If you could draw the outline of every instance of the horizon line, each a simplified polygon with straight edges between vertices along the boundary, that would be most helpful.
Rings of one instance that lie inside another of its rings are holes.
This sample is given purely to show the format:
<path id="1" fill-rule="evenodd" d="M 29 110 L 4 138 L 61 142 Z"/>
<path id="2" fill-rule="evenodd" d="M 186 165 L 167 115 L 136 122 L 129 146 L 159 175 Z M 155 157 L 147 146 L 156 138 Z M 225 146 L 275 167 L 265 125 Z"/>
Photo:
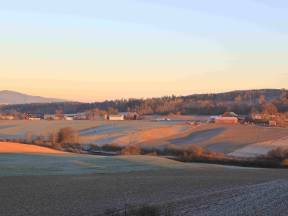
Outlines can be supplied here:
<path id="1" fill-rule="evenodd" d="M 96 101 L 98 100 L 85 101 L 77 100 L 73 100 L 61 98 L 56 98 L 52 96 L 48 96 L 34 95 L 30 93 L 22 92 L 13 90 L 3 89 L 5 90 L 0 90 L 0 92 L 8 92 L 21 94 L 34 97 L 40 97 L 46 99 L 53 99 L 58 100 L 62 100 L 64 101 L 54 102 L 50 102 L 53 103 L 63 103 L 67 102 L 84 103 L 101 103 L 107 101 L 127 100 L 143 100 L 156 98 L 171 97 L 173 96 L 178 97 L 184 97 L 196 95 L 215 94 L 222 94 L 234 92 L 251 91 L 271 90 L 281 90 L 285 91 L 288 89 L 284 88 L 254 88 L 256 89 L 250 88 L 252 89 L 239 89 L 222 91 L 208 92 L 194 93 L 182 95 L 173 94 L 173 93 L 169 95 L 156 96 L 150 97 L 126 97 L 114 99 L 107 99 Z"/>

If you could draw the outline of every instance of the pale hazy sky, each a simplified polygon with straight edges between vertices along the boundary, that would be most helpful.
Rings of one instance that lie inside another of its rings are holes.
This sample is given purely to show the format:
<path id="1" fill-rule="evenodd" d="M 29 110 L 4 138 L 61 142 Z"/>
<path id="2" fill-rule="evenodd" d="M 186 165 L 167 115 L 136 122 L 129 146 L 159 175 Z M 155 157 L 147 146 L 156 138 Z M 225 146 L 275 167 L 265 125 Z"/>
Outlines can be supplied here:
<path id="1" fill-rule="evenodd" d="M 92 101 L 119 98 L 160 96 L 173 94 L 180 95 L 204 92 L 216 92 L 237 89 L 262 88 L 288 88 L 288 1 L 283 0 L 128 0 L 31 0 L 0 0 L 0 90 L 9 89 L 37 95 L 84 101 Z"/>

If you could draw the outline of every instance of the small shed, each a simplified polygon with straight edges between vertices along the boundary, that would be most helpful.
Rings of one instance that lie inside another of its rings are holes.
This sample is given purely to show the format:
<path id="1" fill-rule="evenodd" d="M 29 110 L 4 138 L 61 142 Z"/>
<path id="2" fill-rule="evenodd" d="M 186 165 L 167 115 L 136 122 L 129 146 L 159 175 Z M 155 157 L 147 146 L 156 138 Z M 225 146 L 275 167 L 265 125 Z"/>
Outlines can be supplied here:
<path id="1" fill-rule="evenodd" d="M 224 117 L 236 117 L 237 119 L 238 116 L 239 115 L 234 112 L 226 112 L 221 116 Z"/>
<path id="2" fill-rule="evenodd" d="M 118 114 L 113 114 L 105 115 L 104 119 L 105 118 L 107 120 L 117 121 L 130 120 L 139 120 L 141 119 L 139 114 L 135 112 L 122 112 Z"/>
<path id="3" fill-rule="evenodd" d="M 125 120 L 139 120 L 140 119 L 140 115 L 136 112 L 121 112 L 120 115 L 123 115 Z"/>
<path id="4" fill-rule="evenodd" d="M 113 115 L 109 115 L 107 116 L 107 120 L 114 121 L 121 121 L 125 120 L 125 116 L 122 114 L 115 114 Z"/>
<path id="5" fill-rule="evenodd" d="M 44 119 L 47 120 L 56 120 L 56 118 L 55 114 L 44 114 Z"/>
<path id="6" fill-rule="evenodd" d="M 236 117 L 228 117 L 218 116 L 220 117 L 215 117 L 214 120 L 215 123 L 220 124 L 238 124 L 238 118 Z"/>
<path id="7" fill-rule="evenodd" d="M 33 121 L 41 120 L 44 119 L 44 114 L 27 114 L 26 119 Z"/>
<path id="8" fill-rule="evenodd" d="M 269 126 L 272 127 L 276 127 L 277 126 L 277 122 L 272 120 L 269 121 Z"/>
<path id="9" fill-rule="evenodd" d="M 15 116 L 13 115 L 4 115 L 0 114 L 0 120 L 14 120 L 15 118 Z"/>
<path id="10" fill-rule="evenodd" d="M 64 120 L 71 121 L 73 121 L 75 117 L 74 115 L 65 114 L 64 116 Z"/>

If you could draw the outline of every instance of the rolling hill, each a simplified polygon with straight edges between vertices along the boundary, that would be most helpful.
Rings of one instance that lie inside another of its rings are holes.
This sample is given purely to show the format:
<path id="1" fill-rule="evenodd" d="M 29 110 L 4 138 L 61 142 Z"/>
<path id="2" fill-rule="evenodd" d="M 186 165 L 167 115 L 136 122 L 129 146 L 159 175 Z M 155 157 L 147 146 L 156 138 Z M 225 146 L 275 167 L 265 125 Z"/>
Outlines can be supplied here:
<path id="1" fill-rule="evenodd" d="M 1 91 L 0 92 L 0 105 L 9 105 L 22 104 L 41 103 L 49 103 L 60 102 L 64 102 L 64 100 L 52 98 L 47 98 L 38 96 L 34 96 L 17 92 L 13 91 L 5 90 Z"/>

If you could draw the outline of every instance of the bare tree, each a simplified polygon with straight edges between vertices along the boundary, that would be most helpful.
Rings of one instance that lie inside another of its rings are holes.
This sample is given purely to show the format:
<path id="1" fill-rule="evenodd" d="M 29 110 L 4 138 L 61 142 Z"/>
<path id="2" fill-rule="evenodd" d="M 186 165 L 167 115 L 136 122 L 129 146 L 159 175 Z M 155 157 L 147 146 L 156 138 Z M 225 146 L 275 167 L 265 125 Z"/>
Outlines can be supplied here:
<path id="1" fill-rule="evenodd" d="M 269 115 L 274 115 L 278 113 L 278 110 L 276 106 L 272 103 L 265 103 L 263 106 L 263 113 Z"/>
<path id="2" fill-rule="evenodd" d="M 58 143 L 63 144 L 78 144 L 79 142 L 79 133 L 77 131 L 70 127 L 65 127 L 67 128 L 62 128 L 58 133 Z"/>

